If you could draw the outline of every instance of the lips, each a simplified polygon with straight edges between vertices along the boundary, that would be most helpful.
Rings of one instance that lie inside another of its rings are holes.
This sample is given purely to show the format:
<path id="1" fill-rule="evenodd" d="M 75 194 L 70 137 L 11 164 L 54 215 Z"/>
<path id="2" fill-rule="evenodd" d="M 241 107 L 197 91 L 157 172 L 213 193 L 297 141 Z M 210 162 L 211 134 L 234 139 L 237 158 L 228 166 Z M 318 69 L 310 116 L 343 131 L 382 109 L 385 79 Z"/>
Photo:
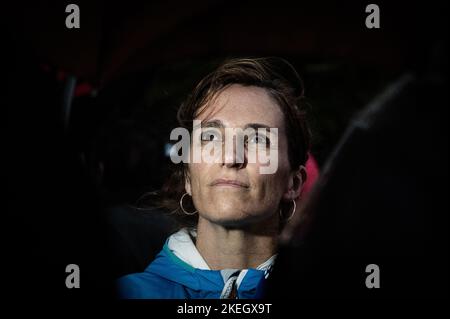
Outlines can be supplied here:
<path id="1" fill-rule="evenodd" d="M 249 186 L 248 184 L 241 182 L 237 180 L 227 179 L 215 179 L 211 184 L 211 186 L 226 186 L 240 188 L 248 188 Z"/>

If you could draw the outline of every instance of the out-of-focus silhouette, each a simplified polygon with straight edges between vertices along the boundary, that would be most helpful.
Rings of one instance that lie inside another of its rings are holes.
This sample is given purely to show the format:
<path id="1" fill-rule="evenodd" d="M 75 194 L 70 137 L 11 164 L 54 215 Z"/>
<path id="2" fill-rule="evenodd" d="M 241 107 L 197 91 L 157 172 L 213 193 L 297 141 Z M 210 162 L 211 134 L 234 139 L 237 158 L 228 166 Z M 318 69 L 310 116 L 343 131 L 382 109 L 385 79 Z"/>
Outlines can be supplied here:
<path id="1" fill-rule="evenodd" d="M 446 55 L 447 47 L 443 45 L 437 47 L 426 72 L 407 73 L 392 84 L 357 116 L 353 120 L 325 166 L 298 223 L 287 229 L 289 239 L 281 250 L 274 273 L 268 288 L 268 296 L 281 298 L 322 297 L 441 297 L 448 294 L 448 109 L 446 104 L 448 79 Z M 368 289 L 365 284 L 366 268 L 368 264 L 377 264 L 380 269 L 381 289 Z M 289 289 L 285 288 L 285 281 L 289 281 Z"/>

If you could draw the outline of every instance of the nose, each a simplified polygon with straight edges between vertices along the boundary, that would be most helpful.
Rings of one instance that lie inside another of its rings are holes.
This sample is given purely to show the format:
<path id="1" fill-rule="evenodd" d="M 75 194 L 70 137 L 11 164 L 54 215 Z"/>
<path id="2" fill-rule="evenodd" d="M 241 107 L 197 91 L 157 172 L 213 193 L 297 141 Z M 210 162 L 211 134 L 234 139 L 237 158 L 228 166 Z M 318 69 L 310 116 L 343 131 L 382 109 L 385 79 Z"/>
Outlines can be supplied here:
<path id="1" fill-rule="evenodd" d="M 235 168 L 240 169 L 245 167 L 246 163 L 246 158 L 244 145 L 237 145 L 236 138 L 231 136 L 230 140 L 226 140 L 223 148 L 223 159 L 222 164 L 228 168 Z"/>

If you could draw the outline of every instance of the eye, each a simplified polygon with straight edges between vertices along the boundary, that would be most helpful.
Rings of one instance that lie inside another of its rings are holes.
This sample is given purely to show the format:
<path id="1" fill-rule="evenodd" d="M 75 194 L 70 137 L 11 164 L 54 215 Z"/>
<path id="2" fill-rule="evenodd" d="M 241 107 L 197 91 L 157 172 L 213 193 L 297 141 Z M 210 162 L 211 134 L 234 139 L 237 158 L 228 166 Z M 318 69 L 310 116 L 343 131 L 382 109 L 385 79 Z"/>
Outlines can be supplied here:
<path id="1" fill-rule="evenodd" d="M 248 143 L 251 144 L 255 144 L 270 145 L 270 141 L 265 135 L 261 134 L 256 134 L 251 137 L 248 138 Z"/>
<path id="2" fill-rule="evenodd" d="M 219 141 L 221 140 L 221 136 L 220 132 L 212 130 L 208 130 L 201 133 L 201 141 L 204 142 L 215 141 Z"/>

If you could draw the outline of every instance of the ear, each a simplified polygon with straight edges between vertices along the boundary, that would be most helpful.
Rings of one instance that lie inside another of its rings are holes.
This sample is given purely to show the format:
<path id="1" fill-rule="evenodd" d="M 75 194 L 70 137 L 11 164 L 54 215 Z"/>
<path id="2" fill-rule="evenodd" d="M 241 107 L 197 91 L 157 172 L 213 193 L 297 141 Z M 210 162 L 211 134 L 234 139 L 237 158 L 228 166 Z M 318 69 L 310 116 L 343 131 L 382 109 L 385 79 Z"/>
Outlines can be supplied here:
<path id="1" fill-rule="evenodd" d="M 191 196 L 192 196 L 191 185 L 189 173 L 189 169 L 185 169 L 184 172 L 185 187 L 185 191 Z"/>
<path id="2" fill-rule="evenodd" d="M 283 195 L 283 199 L 286 201 L 291 201 L 296 199 L 299 197 L 303 187 L 304 183 L 306 180 L 307 176 L 305 167 L 302 164 L 298 169 L 298 170 L 291 172 L 289 176 L 289 182 L 288 187 L 284 194 Z"/>

